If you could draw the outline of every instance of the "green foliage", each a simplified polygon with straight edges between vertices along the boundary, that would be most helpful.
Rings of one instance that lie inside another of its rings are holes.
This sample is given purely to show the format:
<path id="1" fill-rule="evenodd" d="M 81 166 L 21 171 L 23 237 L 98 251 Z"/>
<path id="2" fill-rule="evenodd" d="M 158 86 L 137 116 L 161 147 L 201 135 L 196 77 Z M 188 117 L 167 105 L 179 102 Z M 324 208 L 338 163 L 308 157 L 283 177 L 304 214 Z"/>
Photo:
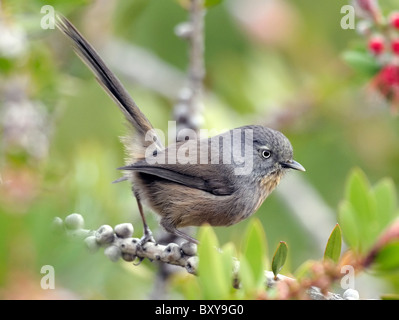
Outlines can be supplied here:
<path id="1" fill-rule="evenodd" d="M 238 253 L 234 244 L 230 242 L 219 249 L 219 245 L 218 240 L 213 230 L 210 226 L 205 226 L 201 228 L 199 235 L 200 244 L 198 249 L 199 263 L 197 286 L 199 287 L 198 293 L 195 299 L 230 299 L 253 298 L 261 291 L 264 290 L 265 277 L 265 273 L 267 262 L 267 246 L 266 237 L 262 225 L 258 219 L 252 219 L 248 226 L 243 238 L 242 250 Z M 238 280 L 240 283 L 240 290 L 233 289 L 233 275 L 239 265 Z M 236 260 L 238 255 L 239 261 Z"/>
<path id="2" fill-rule="evenodd" d="M 287 245 L 284 241 L 280 241 L 280 242 L 276 250 L 272 260 L 272 268 L 273 274 L 277 277 L 279 272 L 280 272 L 285 263 L 287 256 L 288 251 L 288 247 Z"/>
<path id="3" fill-rule="evenodd" d="M 198 255 L 200 259 L 198 271 L 199 275 L 198 279 L 203 299 L 228 299 L 232 284 L 232 262 L 233 264 L 232 248 L 229 244 L 227 250 L 219 252 L 219 245 L 218 240 L 214 232 L 210 226 L 205 226 L 200 230 L 199 239 L 200 243 L 198 250 Z"/>
<path id="4" fill-rule="evenodd" d="M 380 70 L 380 66 L 372 55 L 364 50 L 352 50 L 350 51 L 345 51 L 342 55 L 343 60 L 349 65 L 357 72 L 362 75 L 369 77 L 373 76 Z"/>
<path id="5" fill-rule="evenodd" d="M 382 247 L 378 252 L 373 262 L 373 269 L 380 272 L 387 272 L 396 271 L 399 267 L 399 240 L 388 243 Z"/>
<path id="6" fill-rule="evenodd" d="M 252 219 L 245 232 L 243 239 L 243 244 L 240 257 L 240 260 L 243 265 L 241 269 L 242 271 L 241 275 L 245 272 L 248 281 L 243 281 L 244 288 L 251 290 L 252 288 L 261 286 L 264 281 L 264 270 L 266 269 L 267 263 L 266 257 L 267 251 L 266 235 L 265 235 L 263 227 L 261 223 L 258 219 Z"/>
<path id="7" fill-rule="evenodd" d="M 338 217 L 342 230 L 343 236 L 352 251 L 357 255 L 366 259 L 366 267 L 370 264 L 377 269 L 386 271 L 399 268 L 399 246 L 397 241 L 399 240 L 398 223 L 394 221 L 398 216 L 397 199 L 395 187 L 392 180 L 388 178 L 382 179 L 373 186 L 371 186 L 365 174 L 357 168 L 352 170 L 346 184 L 345 199 L 340 203 Z"/>
<path id="8" fill-rule="evenodd" d="M 326 246 L 324 254 L 324 258 L 325 260 L 329 259 L 336 263 L 338 262 L 340 257 L 341 251 L 342 240 L 341 231 L 339 224 L 336 224 L 336 225 L 331 233 Z"/>
<path id="9" fill-rule="evenodd" d="M 329 237 L 324 252 L 324 258 L 326 262 L 331 261 L 336 264 L 340 263 L 343 236 L 355 256 L 353 261 L 348 260 L 349 263 L 354 263 L 354 267 L 359 269 L 368 268 L 380 272 L 390 272 L 399 270 L 399 225 L 396 190 L 393 181 L 387 178 L 382 179 L 372 186 L 363 171 L 355 167 L 351 172 L 346 183 L 344 200 L 340 203 L 338 217 L 341 224 L 336 224 Z M 240 279 L 245 297 L 253 297 L 261 291 L 255 276 L 260 271 L 256 268 L 262 263 L 259 254 L 265 249 L 255 249 L 261 244 L 264 237 L 261 226 L 254 219 L 247 229 L 244 238 L 243 254 L 240 258 Z M 295 272 L 296 278 L 301 284 L 310 281 L 318 281 L 324 267 L 328 275 L 333 269 L 329 269 L 331 264 L 325 264 L 312 260 L 307 260 Z M 272 270 L 276 278 L 284 264 L 287 256 L 287 246 L 285 242 L 280 242 L 274 254 L 271 265 Z M 250 261 L 258 261 L 251 265 Z"/>
<path id="10" fill-rule="evenodd" d="M 343 232 L 343 235 L 346 241 L 355 252 L 364 253 L 371 249 L 372 245 L 376 242 L 378 236 L 382 231 L 393 219 L 397 214 L 396 203 L 396 196 L 392 181 L 388 179 L 381 180 L 376 186 L 372 188 L 365 174 L 359 169 L 353 169 L 346 184 L 345 199 L 340 203 L 338 219 Z"/>
<path id="11" fill-rule="evenodd" d="M 391 178 L 386 178 L 379 181 L 374 187 L 373 191 L 376 202 L 376 206 L 378 209 L 378 217 L 379 223 L 382 228 L 386 226 L 395 219 L 399 212 L 397 206 L 397 198 L 396 193 L 395 186 Z"/>

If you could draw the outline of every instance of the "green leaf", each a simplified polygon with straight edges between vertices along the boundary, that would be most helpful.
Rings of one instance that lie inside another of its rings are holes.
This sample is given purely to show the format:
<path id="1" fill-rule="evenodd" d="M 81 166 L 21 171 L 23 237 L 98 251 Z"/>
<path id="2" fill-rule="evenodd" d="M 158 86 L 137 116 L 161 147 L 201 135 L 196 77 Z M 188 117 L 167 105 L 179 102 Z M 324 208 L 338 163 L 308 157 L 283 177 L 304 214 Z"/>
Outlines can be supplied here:
<path id="1" fill-rule="evenodd" d="M 360 169 L 356 168 L 351 173 L 348 180 L 346 188 L 346 199 L 350 201 L 357 213 L 360 219 L 365 219 L 370 216 L 369 211 L 370 213 L 370 208 L 368 202 L 369 202 L 368 198 L 368 194 L 370 187 L 369 182 L 365 174 Z"/>
<path id="2" fill-rule="evenodd" d="M 256 284 L 261 285 L 263 284 L 264 276 L 264 271 L 266 267 L 266 259 L 267 247 L 266 236 L 263 227 L 261 223 L 258 219 L 252 219 L 249 224 L 246 231 L 244 238 L 244 243 L 242 253 L 249 265 L 249 268 L 252 275 Z"/>
<path id="3" fill-rule="evenodd" d="M 288 249 L 286 242 L 282 241 L 281 240 L 276 250 L 272 260 L 272 270 L 274 274 L 275 278 L 276 278 L 279 273 L 284 265 L 287 257 Z"/>
<path id="4" fill-rule="evenodd" d="M 336 263 L 338 263 L 340 257 L 341 251 L 342 240 L 341 231 L 339 224 L 336 224 L 336 225 L 331 233 L 326 246 L 324 254 L 324 260 L 330 259 L 331 260 Z"/>
<path id="5" fill-rule="evenodd" d="M 228 268 L 225 264 L 226 260 L 218 250 L 218 241 L 213 229 L 209 226 L 203 226 L 200 231 L 199 236 L 200 243 L 198 247 L 199 264 L 198 271 L 199 275 L 198 280 L 203 292 L 204 299 L 224 299 L 228 298 L 231 285 L 231 270 L 228 278 L 225 273 Z"/>
<path id="6" fill-rule="evenodd" d="M 342 54 L 343 60 L 355 70 L 358 72 L 370 77 L 374 76 L 380 69 L 380 67 L 374 58 L 368 52 L 362 51 L 347 51 Z"/>
<path id="7" fill-rule="evenodd" d="M 388 271 L 394 271 L 399 269 L 399 241 L 395 241 L 389 243 L 379 250 L 374 260 L 373 266 L 374 270 L 387 272 Z"/>
<path id="8" fill-rule="evenodd" d="M 357 168 L 355 168 L 350 175 L 346 187 L 346 199 L 351 203 L 353 211 L 355 215 L 355 221 L 358 227 L 359 241 L 358 251 L 365 252 L 372 246 L 376 239 L 378 233 L 375 227 L 377 223 L 376 207 L 375 200 L 371 193 L 369 181 L 363 171 Z"/>
<path id="9" fill-rule="evenodd" d="M 358 226 L 356 219 L 356 215 L 352 206 L 348 201 L 342 201 L 339 207 L 338 214 L 338 219 L 340 226 L 342 229 L 342 234 L 346 242 L 351 248 L 353 250 L 357 252 L 359 251 L 359 244 L 360 240 Z"/>
<path id="10" fill-rule="evenodd" d="M 229 242 L 223 246 L 221 251 L 221 255 L 223 272 L 222 276 L 224 277 L 223 282 L 229 284 L 229 288 L 228 289 L 230 293 L 233 291 L 233 264 L 234 260 L 237 255 L 236 249 L 233 243 Z"/>
<path id="11" fill-rule="evenodd" d="M 389 178 L 381 179 L 373 188 L 373 193 L 376 203 L 376 209 L 378 217 L 378 232 L 383 231 L 394 219 L 396 215 L 397 200 L 395 186 L 393 180 Z"/>
<path id="12" fill-rule="evenodd" d="M 205 0 L 204 5 L 207 8 L 220 4 L 223 1 L 221 0 Z"/>
<path id="13" fill-rule="evenodd" d="M 253 273 L 252 268 L 249 262 L 244 255 L 240 259 L 239 278 L 240 284 L 243 291 L 244 295 L 241 299 L 253 297 L 252 296 L 256 293 L 258 287 L 255 279 Z"/>

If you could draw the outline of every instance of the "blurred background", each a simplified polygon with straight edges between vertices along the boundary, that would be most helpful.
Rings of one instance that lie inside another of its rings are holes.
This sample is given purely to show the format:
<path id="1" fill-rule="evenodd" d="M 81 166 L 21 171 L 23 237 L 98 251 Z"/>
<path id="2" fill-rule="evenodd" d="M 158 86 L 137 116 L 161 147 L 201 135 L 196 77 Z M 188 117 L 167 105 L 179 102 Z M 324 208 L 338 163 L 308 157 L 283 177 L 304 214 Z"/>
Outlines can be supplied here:
<path id="1" fill-rule="evenodd" d="M 188 44 L 174 34 L 175 27 L 188 19 L 186 0 L 1 0 L 0 5 L 0 299 L 146 299 L 153 294 L 157 265 L 146 261 L 137 267 L 125 262 L 112 263 L 100 252 L 90 255 L 83 245 L 51 230 L 52 219 L 76 212 L 84 216 L 87 229 L 96 229 L 103 224 L 134 223 L 136 237 L 142 237 L 141 220 L 128 183 L 110 184 L 122 175 L 116 168 L 124 164 L 124 149 L 119 139 L 125 132 L 123 116 L 75 54 L 66 38 L 56 29 L 42 29 L 40 22 L 45 14 L 41 10 L 44 5 L 49 5 L 69 18 L 96 48 L 124 84 L 155 127 L 166 131 L 180 90 L 185 80 L 188 61 Z M 317 2 L 312 0 L 225 0 L 207 10 L 205 21 L 205 57 L 206 73 L 203 98 L 202 127 L 219 130 L 249 124 L 263 124 L 282 131 L 292 141 L 296 160 L 305 166 L 307 173 L 292 172 L 254 215 L 263 222 L 268 241 L 270 257 L 279 241 L 286 241 L 289 247 L 288 273 L 308 259 L 320 259 L 329 234 L 336 223 L 337 207 L 344 194 L 344 187 L 349 171 L 356 166 L 364 170 L 372 183 L 383 177 L 391 177 L 399 187 L 399 119 L 390 112 L 389 104 L 371 90 L 369 77 L 353 70 L 343 59 L 343 52 L 365 43 L 355 30 L 341 28 L 341 7 L 349 3 L 345 0 Z M 369 275 L 360 276 L 356 286 L 362 298 L 377 297 L 382 291 L 399 292 L 399 274 L 392 274 L 382 280 Z M 247 220 L 231 227 L 215 229 L 221 243 L 232 241 L 238 244 Z M 44 290 L 40 287 L 41 267 L 50 264 L 55 270 L 55 290 Z M 180 280 L 189 275 L 183 271 L 169 281 L 167 298 L 184 299 Z M 389 12 L 395 8 L 395 0 L 383 2 L 382 10 Z M 156 216 L 148 212 L 149 224 L 154 231 L 158 228 Z"/>

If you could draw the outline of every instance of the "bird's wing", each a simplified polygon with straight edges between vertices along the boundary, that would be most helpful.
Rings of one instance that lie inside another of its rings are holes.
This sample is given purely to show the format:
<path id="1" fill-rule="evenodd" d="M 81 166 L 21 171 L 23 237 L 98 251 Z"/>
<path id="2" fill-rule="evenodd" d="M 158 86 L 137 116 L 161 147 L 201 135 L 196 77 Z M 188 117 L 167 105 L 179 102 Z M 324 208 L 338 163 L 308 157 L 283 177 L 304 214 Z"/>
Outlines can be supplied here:
<path id="1" fill-rule="evenodd" d="M 235 190 L 235 185 L 233 181 L 233 177 L 229 174 L 223 174 L 219 171 L 223 169 L 217 164 L 164 164 L 148 165 L 145 160 L 137 163 L 119 168 L 122 170 L 130 170 L 155 176 L 184 185 L 188 187 L 202 190 L 215 195 L 231 195 Z"/>

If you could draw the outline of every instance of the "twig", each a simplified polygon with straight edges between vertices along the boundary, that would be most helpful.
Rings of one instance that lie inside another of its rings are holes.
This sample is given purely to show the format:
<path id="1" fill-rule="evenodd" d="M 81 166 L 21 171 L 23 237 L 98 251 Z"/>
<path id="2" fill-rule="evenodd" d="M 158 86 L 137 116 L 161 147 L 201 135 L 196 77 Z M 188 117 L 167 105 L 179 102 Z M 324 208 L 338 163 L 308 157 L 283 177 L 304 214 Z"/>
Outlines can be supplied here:
<path id="1" fill-rule="evenodd" d="M 201 113 L 202 109 L 201 98 L 203 87 L 203 80 L 205 75 L 204 60 L 204 37 L 203 35 L 205 11 L 203 5 L 203 0 L 191 0 L 190 7 L 190 21 L 179 25 L 175 30 L 176 34 L 182 38 L 187 39 L 189 43 L 189 64 L 187 74 L 187 84 L 180 90 L 178 101 L 174 108 L 175 118 L 177 122 L 177 131 L 187 128 L 198 131 L 202 122 Z"/>
<path id="2" fill-rule="evenodd" d="M 146 258 L 152 261 L 156 260 L 166 263 L 183 267 L 190 273 L 195 273 L 197 264 L 196 249 L 196 245 L 188 242 L 184 243 L 180 246 L 174 243 L 170 243 L 167 245 L 163 245 L 156 243 L 148 242 L 141 246 L 139 244 L 140 239 L 132 237 L 134 229 L 131 223 L 127 223 L 119 224 L 113 228 L 108 225 L 103 225 L 95 231 L 84 229 L 84 218 L 79 214 L 75 213 L 66 217 L 65 221 L 57 217 L 54 221 L 54 227 L 58 229 L 65 229 L 67 234 L 71 237 L 83 239 L 90 252 L 95 252 L 101 247 L 105 248 L 104 253 L 111 261 L 116 262 L 121 258 L 126 261 L 131 262 L 138 258 L 140 261 Z"/>

